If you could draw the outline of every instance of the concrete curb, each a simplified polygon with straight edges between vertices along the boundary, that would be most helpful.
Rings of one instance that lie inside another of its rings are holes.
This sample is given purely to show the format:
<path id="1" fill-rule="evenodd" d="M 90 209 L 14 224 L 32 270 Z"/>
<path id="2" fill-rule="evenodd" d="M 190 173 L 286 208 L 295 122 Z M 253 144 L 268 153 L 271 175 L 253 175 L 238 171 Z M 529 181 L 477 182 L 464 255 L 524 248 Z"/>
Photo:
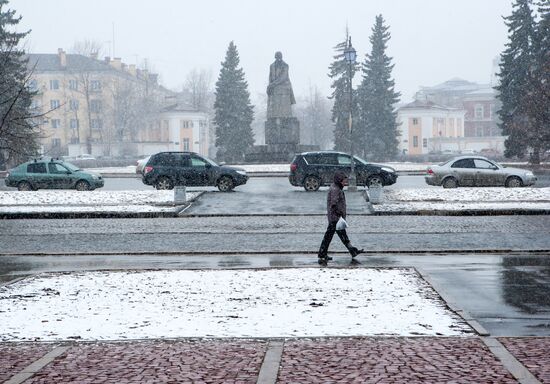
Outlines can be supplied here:
<path id="1" fill-rule="evenodd" d="M 270 340 L 264 358 L 257 380 L 257 384 L 274 384 L 276 383 L 283 351 L 284 341 L 278 340 Z"/>

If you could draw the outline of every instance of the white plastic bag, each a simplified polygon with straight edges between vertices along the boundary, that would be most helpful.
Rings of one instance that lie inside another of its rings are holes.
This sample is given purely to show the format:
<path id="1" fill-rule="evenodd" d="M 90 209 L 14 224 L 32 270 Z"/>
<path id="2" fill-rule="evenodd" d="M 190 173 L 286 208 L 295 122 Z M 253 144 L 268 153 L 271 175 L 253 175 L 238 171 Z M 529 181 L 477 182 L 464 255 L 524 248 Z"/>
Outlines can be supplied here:
<path id="1" fill-rule="evenodd" d="M 346 220 L 342 217 L 341 216 L 336 225 L 336 230 L 343 230 L 347 228 L 348 226 Z"/>

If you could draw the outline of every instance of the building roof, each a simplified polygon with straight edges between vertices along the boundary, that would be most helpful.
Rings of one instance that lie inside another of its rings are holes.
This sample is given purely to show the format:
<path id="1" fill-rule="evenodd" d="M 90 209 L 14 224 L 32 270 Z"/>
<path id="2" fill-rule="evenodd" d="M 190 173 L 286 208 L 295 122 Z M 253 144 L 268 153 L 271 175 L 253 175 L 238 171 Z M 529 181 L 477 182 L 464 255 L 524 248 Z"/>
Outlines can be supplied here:
<path id="1" fill-rule="evenodd" d="M 74 72 L 85 71 L 115 71 L 115 69 L 105 61 L 100 61 L 83 55 L 75 54 L 66 54 L 66 66 L 62 66 L 59 55 L 57 54 L 28 54 L 27 57 L 29 60 L 29 66 L 35 68 L 35 72 L 57 72 L 69 70 Z"/>
<path id="2" fill-rule="evenodd" d="M 408 109 L 430 109 L 435 110 L 456 111 L 460 111 L 460 109 L 456 108 L 448 107 L 440 105 L 428 100 L 414 100 L 414 101 L 403 106 L 399 108 L 399 110 Z"/>
<path id="3" fill-rule="evenodd" d="M 456 77 L 451 79 L 437 85 L 429 87 L 423 86 L 421 88 L 421 92 L 432 91 L 446 91 L 467 92 L 474 91 L 483 88 L 489 87 L 489 85 L 479 84 Z"/>

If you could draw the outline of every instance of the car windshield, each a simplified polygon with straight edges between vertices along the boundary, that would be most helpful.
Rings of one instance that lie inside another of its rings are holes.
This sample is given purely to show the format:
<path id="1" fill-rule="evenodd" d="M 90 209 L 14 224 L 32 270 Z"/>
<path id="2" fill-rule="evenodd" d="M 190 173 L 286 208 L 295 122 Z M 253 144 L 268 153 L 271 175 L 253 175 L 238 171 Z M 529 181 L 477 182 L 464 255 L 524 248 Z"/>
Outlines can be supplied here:
<path id="1" fill-rule="evenodd" d="M 218 166 L 218 164 L 212 160 L 207 157 L 203 156 L 202 157 L 202 158 L 213 166 Z"/>
<path id="2" fill-rule="evenodd" d="M 79 168 L 74 165 L 70 163 L 65 162 L 62 164 L 72 172 L 75 172 L 80 170 Z"/>

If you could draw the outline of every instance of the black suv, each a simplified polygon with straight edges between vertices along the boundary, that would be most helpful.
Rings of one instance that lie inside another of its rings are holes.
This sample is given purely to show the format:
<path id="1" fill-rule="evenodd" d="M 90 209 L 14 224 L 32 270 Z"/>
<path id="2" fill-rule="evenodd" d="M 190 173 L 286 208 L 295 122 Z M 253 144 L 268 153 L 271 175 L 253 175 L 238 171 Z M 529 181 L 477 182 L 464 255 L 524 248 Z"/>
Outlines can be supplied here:
<path id="1" fill-rule="evenodd" d="M 173 189 L 175 185 L 194 186 L 217 186 L 220 191 L 224 192 L 232 190 L 235 187 L 246 183 L 248 179 L 246 172 L 241 169 L 215 164 L 215 162 L 196 153 L 190 152 L 162 152 L 151 156 L 143 170 L 142 177 L 143 184 L 152 185 L 159 189 Z"/>
<path id="2" fill-rule="evenodd" d="M 320 186 L 329 185 L 333 182 L 333 178 L 336 171 L 342 171 L 349 176 L 351 169 L 351 156 L 345 153 L 330 151 L 322 151 L 318 152 L 307 152 L 296 155 L 291 163 L 290 168 L 289 181 L 294 186 L 303 186 L 306 191 L 314 191 L 318 190 Z M 397 179 L 397 175 L 394 169 L 383 165 L 369 163 L 354 155 L 357 185 L 371 186 L 376 185 L 384 186 L 394 184 Z"/>

